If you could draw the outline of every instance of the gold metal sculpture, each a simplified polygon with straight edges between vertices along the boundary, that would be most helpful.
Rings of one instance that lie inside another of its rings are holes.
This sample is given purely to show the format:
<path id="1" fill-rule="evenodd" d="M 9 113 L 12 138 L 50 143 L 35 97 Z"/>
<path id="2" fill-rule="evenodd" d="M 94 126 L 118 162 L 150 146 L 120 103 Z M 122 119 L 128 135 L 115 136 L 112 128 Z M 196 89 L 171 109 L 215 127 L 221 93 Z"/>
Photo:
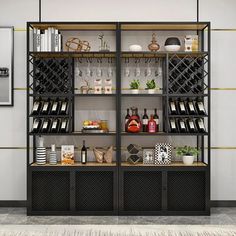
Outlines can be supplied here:
<path id="1" fill-rule="evenodd" d="M 78 52 L 86 52 L 90 51 L 91 47 L 89 44 L 89 42 L 84 40 L 79 40 L 81 39 L 74 37 L 69 38 L 66 42 L 65 45 L 65 46 L 67 50 L 67 51 Z"/>
<path id="2" fill-rule="evenodd" d="M 160 48 L 160 46 L 157 42 L 156 38 L 156 34 L 154 32 L 152 35 L 152 40 L 150 44 L 149 43 L 148 48 L 151 52 L 155 52 L 159 50 Z"/>

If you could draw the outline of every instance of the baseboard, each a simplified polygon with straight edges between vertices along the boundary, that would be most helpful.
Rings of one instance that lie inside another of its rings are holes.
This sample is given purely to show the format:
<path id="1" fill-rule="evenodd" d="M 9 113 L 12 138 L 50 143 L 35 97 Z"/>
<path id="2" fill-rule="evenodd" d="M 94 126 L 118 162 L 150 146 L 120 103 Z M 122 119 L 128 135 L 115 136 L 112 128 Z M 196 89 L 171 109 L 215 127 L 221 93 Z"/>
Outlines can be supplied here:
<path id="1" fill-rule="evenodd" d="M 236 202 L 235 200 L 223 201 L 222 200 L 218 201 L 212 200 L 211 203 L 211 207 L 236 207 Z"/>
<path id="2" fill-rule="evenodd" d="M 26 207 L 27 205 L 27 201 L 22 200 L 24 201 L 1 201 L 0 199 L 0 207 Z"/>

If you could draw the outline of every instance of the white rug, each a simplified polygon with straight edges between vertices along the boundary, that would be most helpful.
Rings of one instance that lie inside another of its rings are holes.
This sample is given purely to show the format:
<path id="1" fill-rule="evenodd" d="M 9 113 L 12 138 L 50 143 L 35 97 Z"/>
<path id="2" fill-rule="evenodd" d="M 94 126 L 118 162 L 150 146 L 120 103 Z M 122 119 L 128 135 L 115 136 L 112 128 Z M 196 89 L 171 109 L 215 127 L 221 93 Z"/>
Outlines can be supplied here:
<path id="1" fill-rule="evenodd" d="M 236 236 L 236 226 L 198 225 L 0 225 L 0 236 Z"/>

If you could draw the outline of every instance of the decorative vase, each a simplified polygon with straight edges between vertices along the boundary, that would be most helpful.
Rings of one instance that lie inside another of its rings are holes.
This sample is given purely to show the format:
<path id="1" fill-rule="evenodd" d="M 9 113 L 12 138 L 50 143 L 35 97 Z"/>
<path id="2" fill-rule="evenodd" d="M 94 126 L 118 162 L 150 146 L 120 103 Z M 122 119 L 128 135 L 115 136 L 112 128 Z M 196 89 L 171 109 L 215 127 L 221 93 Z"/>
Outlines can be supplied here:
<path id="1" fill-rule="evenodd" d="M 156 38 L 156 34 L 154 32 L 152 35 L 152 39 L 150 45 L 149 43 L 148 48 L 151 52 L 155 52 L 159 50 L 160 48 L 160 46 L 157 42 Z"/>
<path id="2" fill-rule="evenodd" d="M 156 90 L 157 89 L 147 89 L 149 95 L 150 94 L 154 94 Z"/>
<path id="3" fill-rule="evenodd" d="M 175 37 L 170 37 L 166 39 L 165 44 L 165 50 L 168 51 L 179 51 L 181 46 L 181 42 L 180 42 L 179 38 Z"/>
<path id="4" fill-rule="evenodd" d="M 186 165 L 192 165 L 194 161 L 194 156 L 186 155 L 184 156 L 183 157 L 183 163 Z"/>
<path id="5" fill-rule="evenodd" d="M 131 89 L 131 93 L 134 94 L 139 94 L 139 89 Z"/>
<path id="6" fill-rule="evenodd" d="M 51 146 L 51 150 L 49 154 L 49 164 L 52 165 L 56 165 L 57 163 L 57 158 L 55 144 L 52 144 Z"/>

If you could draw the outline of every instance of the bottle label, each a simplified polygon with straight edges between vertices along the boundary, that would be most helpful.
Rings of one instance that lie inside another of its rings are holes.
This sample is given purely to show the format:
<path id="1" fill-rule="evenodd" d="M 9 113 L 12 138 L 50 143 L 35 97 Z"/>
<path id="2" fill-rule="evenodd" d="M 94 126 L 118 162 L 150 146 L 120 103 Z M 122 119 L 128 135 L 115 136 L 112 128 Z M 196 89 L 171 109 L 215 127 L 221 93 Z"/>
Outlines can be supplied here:
<path id="1" fill-rule="evenodd" d="M 125 125 L 127 123 L 129 119 L 125 119 Z"/>
<path id="2" fill-rule="evenodd" d="M 200 122 L 199 120 L 199 128 L 201 129 L 205 129 L 204 126 L 202 119 Z"/>
<path id="3" fill-rule="evenodd" d="M 53 104 L 52 111 L 56 111 L 57 107 L 57 102 L 56 102 Z"/>
<path id="4" fill-rule="evenodd" d="M 198 103 L 199 107 L 199 110 L 204 111 L 204 107 L 202 102 L 200 102 Z"/>
<path id="5" fill-rule="evenodd" d="M 151 122 L 149 123 L 149 127 L 148 131 L 151 132 L 155 132 L 155 128 L 156 128 L 155 122 Z"/>
<path id="6" fill-rule="evenodd" d="M 47 103 L 49 102 L 45 102 L 43 107 L 43 111 L 46 111 L 48 107 L 49 104 Z"/>
<path id="7" fill-rule="evenodd" d="M 194 107 L 192 101 L 190 104 L 189 102 L 189 107 L 191 111 L 194 111 Z"/>
<path id="8" fill-rule="evenodd" d="M 82 151 L 82 155 L 81 159 L 82 157 L 82 162 L 85 162 L 86 160 L 86 155 L 85 151 Z"/>
<path id="9" fill-rule="evenodd" d="M 190 128 L 193 129 L 194 129 L 194 125 L 192 121 L 190 121 L 189 124 Z"/>
<path id="10" fill-rule="evenodd" d="M 64 129 L 66 128 L 66 122 L 65 120 L 62 124 L 61 128 Z"/>
<path id="11" fill-rule="evenodd" d="M 181 111 L 185 111 L 185 108 L 183 103 L 181 101 L 180 106 Z"/>
<path id="12" fill-rule="evenodd" d="M 185 125 L 184 122 L 180 122 L 181 129 L 185 129 Z"/>
<path id="13" fill-rule="evenodd" d="M 34 104 L 33 111 L 37 111 L 39 107 L 39 102 L 35 102 Z"/>
<path id="14" fill-rule="evenodd" d="M 156 123 L 157 126 L 159 123 L 159 119 L 154 119 L 154 120 Z"/>
<path id="15" fill-rule="evenodd" d="M 171 109 L 172 111 L 176 111 L 176 108 L 174 102 L 171 102 Z"/>
<path id="16" fill-rule="evenodd" d="M 175 122 L 173 121 L 171 121 L 171 125 L 172 129 L 175 129 L 176 127 Z"/>
<path id="17" fill-rule="evenodd" d="M 65 101 L 62 105 L 62 106 L 61 110 L 64 111 L 66 110 L 66 103 Z"/>
<path id="18" fill-rule="evenodd" d="M 33 128 L 36 129 L 38 127 L 39 121 L 34 121 L 34 123 Z"/>
<path id="19" fill-rule="evenodd" d="M 57 123 L 57 121 L 54 121 L 52 127 L 52 129 L 56 129 Z"/>
<path id="20" fill-rule="evenodd" d="M 142 122 L 143 120 L 143 125 L 147 125 L 148 123 L 148 119 L 143 119 Z"/>

